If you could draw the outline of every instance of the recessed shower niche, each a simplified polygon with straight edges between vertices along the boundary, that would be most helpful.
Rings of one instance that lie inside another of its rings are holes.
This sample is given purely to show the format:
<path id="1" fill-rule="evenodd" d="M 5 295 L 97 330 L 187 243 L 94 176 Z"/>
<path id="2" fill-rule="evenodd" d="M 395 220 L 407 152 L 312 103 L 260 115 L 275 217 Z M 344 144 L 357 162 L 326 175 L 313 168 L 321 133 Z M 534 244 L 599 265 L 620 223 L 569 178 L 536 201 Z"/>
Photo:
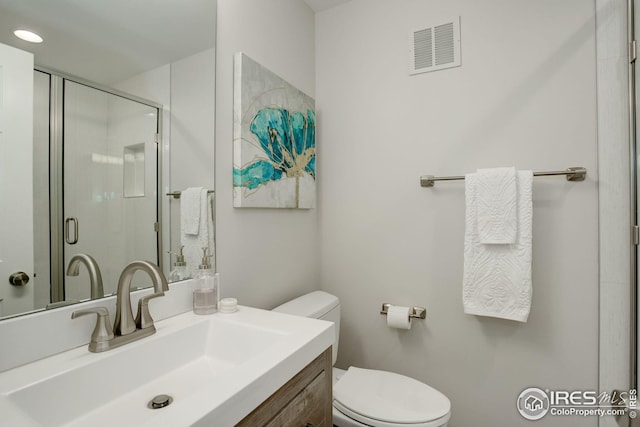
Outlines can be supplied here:
<path id="1" fill-rule="evenodd" d="M 126 198 L 145 197 L 145 144 L 143 143 L 133 145 L 125 146 L 123 155 L 124 165 L 123 169 L 124 197 Z"/>

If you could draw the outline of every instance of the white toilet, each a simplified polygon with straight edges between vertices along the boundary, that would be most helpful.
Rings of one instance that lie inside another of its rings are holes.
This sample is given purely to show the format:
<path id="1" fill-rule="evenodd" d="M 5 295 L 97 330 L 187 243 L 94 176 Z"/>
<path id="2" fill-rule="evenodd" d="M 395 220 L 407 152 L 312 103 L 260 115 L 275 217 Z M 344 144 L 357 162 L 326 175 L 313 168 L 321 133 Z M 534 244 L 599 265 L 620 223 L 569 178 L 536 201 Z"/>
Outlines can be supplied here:
<path id="1" fill-rule="evenodd" d="M 437 390 L 412 378 L 390 372 L 349 367 L 346 371 L 333 367 L 334 382 L 333 393 L 333 424 L 338 427 L 446 427 L 451 414 L 450 410 L 451 406 L 448 398 Z M 336 296 L 321 291 L 315 291 L 276 307 L 273 311 L 331 321 L 335 323 L 336 338 L 333 347 L 333 364 L 337 355 L 340 321 L 340 303 Z"/>

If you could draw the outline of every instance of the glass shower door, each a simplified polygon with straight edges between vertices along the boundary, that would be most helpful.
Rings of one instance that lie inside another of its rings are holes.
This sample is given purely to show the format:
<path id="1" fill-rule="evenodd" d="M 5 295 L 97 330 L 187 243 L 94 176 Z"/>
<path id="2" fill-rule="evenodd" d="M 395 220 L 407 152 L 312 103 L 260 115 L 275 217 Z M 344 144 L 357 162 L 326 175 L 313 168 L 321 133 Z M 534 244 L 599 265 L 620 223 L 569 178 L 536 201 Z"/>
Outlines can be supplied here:
<path id="1" fill-rule="evenodd" d="M 63 180 L 64 266 L 68 266 L 70 258 L 81 253 L 90 255 L 97 261 L 102 274 L 105 295 L 116 292 L 119 275 L 125 265 L 134 260 L 145 260 L 158 263 L 158 196 L 157 192 L 158 152 L 156 137 L 158 130 L 158 112 L 156 108 L 65 79 L 64 83 L 63 156 L 64 169 Z M 90 289 L 85 270 L 79 277 L 65 277 L 64 299 L 70 301 L 90 298 Z M 148 279 L 143 275 L 137 275 L 133 286 L 150 286 Z"/>

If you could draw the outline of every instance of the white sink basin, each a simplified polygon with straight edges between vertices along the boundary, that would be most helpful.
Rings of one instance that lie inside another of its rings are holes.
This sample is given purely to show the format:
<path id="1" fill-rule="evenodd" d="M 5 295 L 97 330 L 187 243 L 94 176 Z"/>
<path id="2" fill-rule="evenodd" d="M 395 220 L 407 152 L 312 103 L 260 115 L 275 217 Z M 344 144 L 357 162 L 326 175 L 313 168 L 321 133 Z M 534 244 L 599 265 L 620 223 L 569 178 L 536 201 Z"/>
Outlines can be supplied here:
<path id="1" fill-rule="evenodd" d="M 240 420 L 331 344 L 333 340 L 333 325 L 328 322 L 302 318 L 241 306 L 237 313 L 200 316 L 187 313 L 156 323 L 157 332 L 152 336 L 104 353 L 90 353 L 84 346 L 0 374 L 0 415 L 2 424 L 14 427 L 29 426 L 112 426 L 116 425 L 181 426 L 202 425 L 231 426 Z M 170 395 L 174 400 L 169 406 L 159 409 L 149 409 L 147 403 L 160 393 Z"/>

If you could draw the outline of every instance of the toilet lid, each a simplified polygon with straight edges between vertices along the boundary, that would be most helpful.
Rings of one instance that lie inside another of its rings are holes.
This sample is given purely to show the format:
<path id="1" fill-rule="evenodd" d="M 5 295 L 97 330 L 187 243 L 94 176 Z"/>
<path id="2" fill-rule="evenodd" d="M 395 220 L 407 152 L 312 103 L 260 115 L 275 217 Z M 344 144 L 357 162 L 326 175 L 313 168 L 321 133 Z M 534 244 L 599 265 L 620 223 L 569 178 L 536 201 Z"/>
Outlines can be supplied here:
<path id="1" fill-rule="evenodd" d="M 344 407 L 367 418 L 393 423 L 415 424 L 428 422 L 443 417 L 450 412 L 450 402 L 448 398 L 435 389 L 412 378 L 390 372 L 350 367 L 337 383 L 334 388 L 334 399 Z"/>

